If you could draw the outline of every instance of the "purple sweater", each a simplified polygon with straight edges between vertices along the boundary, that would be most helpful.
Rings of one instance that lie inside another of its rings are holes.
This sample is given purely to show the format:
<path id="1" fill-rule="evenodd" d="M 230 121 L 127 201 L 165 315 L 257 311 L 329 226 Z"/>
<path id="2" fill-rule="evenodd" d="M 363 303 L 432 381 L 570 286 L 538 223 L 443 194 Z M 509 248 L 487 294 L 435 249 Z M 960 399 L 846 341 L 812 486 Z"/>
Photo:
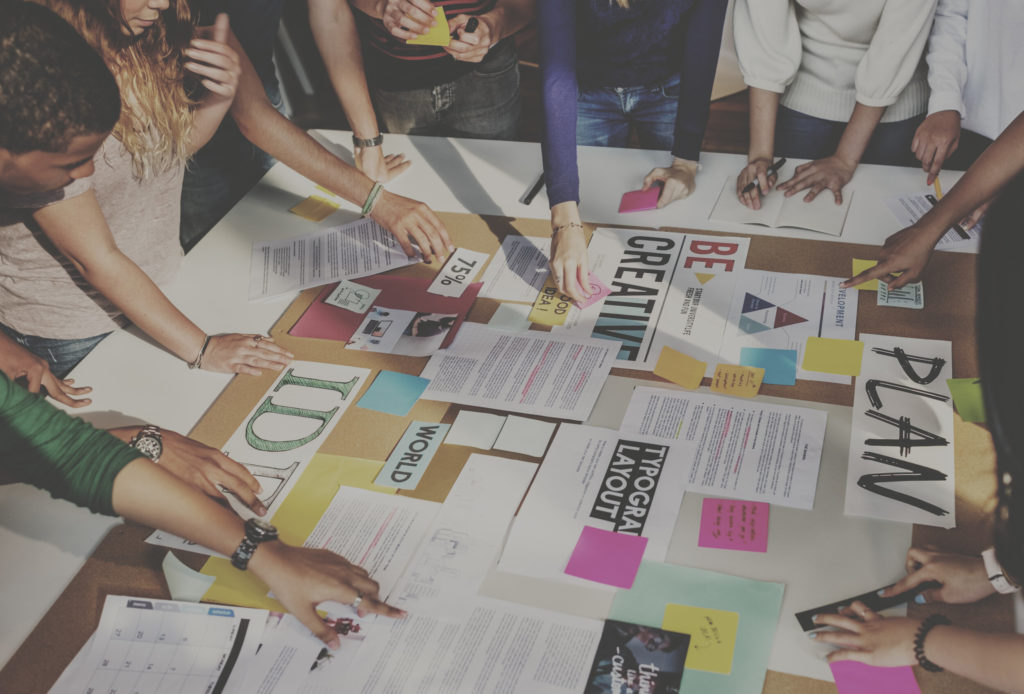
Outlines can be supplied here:
<path id="1" fill-rule="evenodd" d="M 662 82 L 677 74 L 681 80 L 672 154 L 680 158 L 698 160 L 710 103 L 728 0 L 632 0 L 630 9 L 624 9 L 612 0 L 540 0 L 539 8 L 545 132 L 542 149 L 550 205 L 572 200 L 579 201 L 579 181 L 576 156 L 577 93 L 579 88 L 644 86 Z"/>

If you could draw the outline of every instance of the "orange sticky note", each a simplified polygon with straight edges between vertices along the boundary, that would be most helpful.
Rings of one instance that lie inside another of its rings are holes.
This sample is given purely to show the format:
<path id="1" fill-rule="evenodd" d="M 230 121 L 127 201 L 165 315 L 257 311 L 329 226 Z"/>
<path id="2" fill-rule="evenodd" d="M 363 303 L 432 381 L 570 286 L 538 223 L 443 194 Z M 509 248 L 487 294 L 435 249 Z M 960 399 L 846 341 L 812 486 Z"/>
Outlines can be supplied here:
<path id="1" fill-rule="evenodd" d="M 654 370 L 655 375 L 677 384 L 687 389 L 693 390 L 700 386 L 707 367 L 706 363 L 669 347 L 664 345 L 660 354 Z"/>
<path id="2" fill-rule="evenodd" d="M 761 368 L 726 364 L 718 364 L 712 380 L 711 390 L 723 394 L 749 398 L 757 395 L 765 374 L 765 369 Z"/>
<path id="3" fill-rule="evenodd" d="M 448 46 L 451 40 L 449 26 L 443 8 L 439 7 L 435 7 L 435 15 L 436 23 L 425 33 L 412 39 L 407 40 L 407 44 L 413 45 Z"/>
<path id="4" fill-rule="evenodd" d="M 534 303 L 529 315 L 530 322 L 550 326 L 559 326 L 564 324 L 567 318 L 573 302 L 572 298 L 561 293 L 554 283 L 553 278 L 549 277 Z"/>
<path id="5" fill-rule="evenodd" d="M 305 219 L 316 222 L 322 221 L 335 211 L 339 209 L 338 205 L 324 198 L 315 195 L 309 197 L 292 207 L 289 211 Z"/>
<path id="6" fill-rule="evenodd" d="M 866 260 L 854 258 L 852 261 L 852 276 L 856 276 L 862 272 L 877 265 L 878 260 Z M 868 291 L 878 291 L 878 279 L 855 285 L 852 289 Z"/>
<path id="7" fill-rule="evenodd" d="M 864 344 L 855 340 L 850 340 L 814 337 L 809 337 L 805 346 L 802 368 L 806 370 L 843 375 L 856 376 L 860 375 Z"/>

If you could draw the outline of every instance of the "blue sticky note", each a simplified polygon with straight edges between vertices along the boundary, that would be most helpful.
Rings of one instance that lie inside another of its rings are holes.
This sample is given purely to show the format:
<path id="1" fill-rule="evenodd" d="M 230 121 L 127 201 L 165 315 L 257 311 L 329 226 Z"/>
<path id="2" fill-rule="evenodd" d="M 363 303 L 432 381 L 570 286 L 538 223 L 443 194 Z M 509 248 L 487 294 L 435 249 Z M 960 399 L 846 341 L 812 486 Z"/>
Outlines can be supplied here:
<path id="1" fill-rule="evenodd" d="M 406 416 L 430 383 L 429 379 L 407 374 L 382 370 L 356 405 L 360 407 L 400 416 Z"/>
<path id="2" fill-rule="evenodd" d="M 741 349 L 740 365 L 753 367 L 764 368 L 765 372 L 763 383 L 767 384 L 788 385 L 795 385 L 797 368 L 797 351 L 793 350 L 747 347 Z"/>
<path id="3" fill-rule="evenodd" d="M 410 424 L 402 438 L 390 455 L 375 481 L 377 485 L 410 490 L 415 489 L 451 426 L 447 424 L 415 421 Z"/>

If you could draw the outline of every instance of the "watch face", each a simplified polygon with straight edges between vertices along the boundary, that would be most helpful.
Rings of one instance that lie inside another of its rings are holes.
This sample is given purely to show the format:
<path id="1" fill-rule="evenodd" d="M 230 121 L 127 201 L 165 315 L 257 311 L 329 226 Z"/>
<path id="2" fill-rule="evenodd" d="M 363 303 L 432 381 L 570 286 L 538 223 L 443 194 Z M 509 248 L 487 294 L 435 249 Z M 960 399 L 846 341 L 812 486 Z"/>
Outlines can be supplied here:
<path id="1" fill-rule="evenodd" d="M 247 521 L 247 527 L 248 533 L 253 540 L 259 542 L 275 539 L 278 532 L 275 526 L 258 518 L 252 518 Z"/>
<path id="2" fill-rule="evenodd" d="M 162 443 L 159 437 L 151 435 L 142 435 L 137 439 L 133 445 L 141 454 L 153 460 L 158 460 L 162 454 Z"/>

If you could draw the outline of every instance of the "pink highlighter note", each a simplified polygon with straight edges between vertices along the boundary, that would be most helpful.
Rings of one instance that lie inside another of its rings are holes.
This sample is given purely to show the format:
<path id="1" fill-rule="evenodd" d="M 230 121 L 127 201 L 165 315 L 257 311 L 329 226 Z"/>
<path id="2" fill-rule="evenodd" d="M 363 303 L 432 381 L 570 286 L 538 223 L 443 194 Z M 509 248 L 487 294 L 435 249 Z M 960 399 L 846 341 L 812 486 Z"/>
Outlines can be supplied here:
<path id="1" fill-rule="evenodd" d="M 566 574 L 608 585 L 628 589 L 632 587 L 647 544 L 648 538 L 641 536 L 635 536 L 584 526 L 579 539 L 565 570 Z"/>
<path id="2" fill-rule="evenodd" d="M 855 661 L 838 661 L 830 664 L 839 694 L 922 694 L 912 668 L 908 666 L 888 668 L 871 666 Z"/>
<path id="3" fill-rule="evenodd" d="M 698 545 L 702 547 L 760 552 L 766 552 L 767 545 L 770 504 L 762 502 L 755 502 L 716 498 L 704 498 L 703 503 Z"/>
<path id="4" fill-rule="evenodd" d="M 618 212 L 620 213 L 642 211 L 656 209 L 659 197 L 662 189 L 660 185 L 655 185 L 646 190 L 637 190 L 624 193 L 621 199 L 620 206 Z"/>
<path id="5" fill-rule="evenodd" d="M 592 293 L 584 300 L 574 302 L 577 307 L 584 309 L 611 294 L 612 290 L 597 278 L 593 273 L 589 273 L 589 277 Z"/>

